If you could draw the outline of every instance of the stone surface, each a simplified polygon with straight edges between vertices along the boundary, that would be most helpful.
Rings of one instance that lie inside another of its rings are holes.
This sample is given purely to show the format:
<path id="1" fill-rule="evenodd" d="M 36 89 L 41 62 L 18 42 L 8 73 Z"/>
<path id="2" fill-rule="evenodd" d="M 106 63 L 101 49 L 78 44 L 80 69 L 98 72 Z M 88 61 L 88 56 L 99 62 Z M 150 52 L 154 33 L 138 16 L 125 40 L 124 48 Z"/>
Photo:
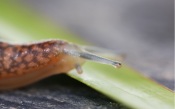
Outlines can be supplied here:
<path id="1" fill-rule="evenodd" d="M 15 90 L 10 91 L 0 92 L 0 109 L 114 109 L 112 108 L 119 109 L 123 109 L 127 108 L 123 106 L 122 105 L 111 100 L 107 98 L 103 95 L 90 88 L 79 82 L 65 75 L 57 75 L 59 76 L 54 76 L 41 81 L 37 83 L 27 87 Z"/>

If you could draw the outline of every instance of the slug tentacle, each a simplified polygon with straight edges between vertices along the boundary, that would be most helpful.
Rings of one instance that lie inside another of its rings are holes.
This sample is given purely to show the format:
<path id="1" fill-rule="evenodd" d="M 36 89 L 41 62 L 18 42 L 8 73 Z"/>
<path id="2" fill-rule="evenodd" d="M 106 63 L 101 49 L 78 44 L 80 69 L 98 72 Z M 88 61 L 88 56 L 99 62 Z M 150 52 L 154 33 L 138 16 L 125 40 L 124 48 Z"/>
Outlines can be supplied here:
<path id="1" fill-rule="evenodd" d="M 93 53 L 91 53 L 85 49 L 83 47 L 71 44 L 71 45 L 69 44 L 67 45 L 66 45 L 64 49 L 64 53 L 67 54 L 78 57 L 82 57 L 81 58 L 97 62 L 105 64 L 108 64 L 113 66 L 117 68 L 120 68 L 121 67 L 121 63 L 117 61 L 111 60 L 97 55 Z"/>

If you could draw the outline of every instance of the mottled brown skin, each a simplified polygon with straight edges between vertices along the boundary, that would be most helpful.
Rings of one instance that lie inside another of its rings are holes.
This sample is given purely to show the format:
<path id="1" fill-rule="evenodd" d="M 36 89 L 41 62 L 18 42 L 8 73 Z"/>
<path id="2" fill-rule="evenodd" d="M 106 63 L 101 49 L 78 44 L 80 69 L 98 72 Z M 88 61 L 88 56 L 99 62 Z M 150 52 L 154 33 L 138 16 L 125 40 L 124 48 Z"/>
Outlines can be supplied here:
<path id="1" fill-rule="evenodd" d="M 67 54 L 64 53 L 63 50 L 68 43 L 64 41 L 58 40 L 50 40 L 52 41 L 48 41 L 37 43 L 36 43 L 25 45 L 7 44 L 9 43 L 0 42 L 0 90 L 3 90 L 16 88 L 24 86 L 32 83 L 52 75 L 70 71 L 71 69 L 75 68 L 75 65 L 80 64 L 84 62 L 83 60 L 77 57 L 71 56 Z"/>

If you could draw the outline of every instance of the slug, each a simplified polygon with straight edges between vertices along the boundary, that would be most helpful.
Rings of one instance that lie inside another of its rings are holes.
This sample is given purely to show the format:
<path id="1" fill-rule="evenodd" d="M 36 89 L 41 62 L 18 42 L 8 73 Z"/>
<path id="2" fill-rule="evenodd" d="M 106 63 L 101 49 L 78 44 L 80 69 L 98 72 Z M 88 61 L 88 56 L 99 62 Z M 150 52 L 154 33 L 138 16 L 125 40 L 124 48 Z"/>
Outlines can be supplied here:
<path id="1" fill-rule="evenodd" d="M 89 52 L 77 45 L 66 41 L 60 40 L 46 40 L 48 41 L 36 42 L 38 43 L 20 44 L 13 44 L 5 42 L 0 41 L 0 90 L 6 90 L 13 89 L 26 86 L 49 76 L 57 74 L 65 73 L 75 68 L 76 69 L 78 73 L 82 73 L 81 65 L 86 61 L 84 60 L 90 60 L 100 62 L 106 64 L 110 64 L 114 66 L 118 67 L 122 66 L 120 62 L 114 61 L 101 57 Z"/>

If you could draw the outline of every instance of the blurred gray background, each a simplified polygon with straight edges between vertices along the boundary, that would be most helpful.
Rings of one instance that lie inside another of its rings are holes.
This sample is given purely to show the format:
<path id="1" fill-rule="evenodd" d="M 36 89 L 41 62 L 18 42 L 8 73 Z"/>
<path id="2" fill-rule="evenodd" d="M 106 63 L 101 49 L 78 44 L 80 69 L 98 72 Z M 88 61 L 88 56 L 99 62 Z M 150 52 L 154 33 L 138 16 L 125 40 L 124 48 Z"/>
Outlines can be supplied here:
<path id="1" fill-rule="evenodd" d="M 96 45 L 100 47 L 108 48 L 120 53 L 125 53 L 127 56 L 125 62 L 129 65 L 133 67 L 138 70 L 146 76 L 150 77 L 172 89 L 174 85 L 174 13 L 173 9 L 174 5 L 173 0 L 20 0 L 20 3 L 35 11 L 37 14 L 41 15 L 55 23 L 56 25 L 60 25 L 75 33 L 79 37 Z"/>

